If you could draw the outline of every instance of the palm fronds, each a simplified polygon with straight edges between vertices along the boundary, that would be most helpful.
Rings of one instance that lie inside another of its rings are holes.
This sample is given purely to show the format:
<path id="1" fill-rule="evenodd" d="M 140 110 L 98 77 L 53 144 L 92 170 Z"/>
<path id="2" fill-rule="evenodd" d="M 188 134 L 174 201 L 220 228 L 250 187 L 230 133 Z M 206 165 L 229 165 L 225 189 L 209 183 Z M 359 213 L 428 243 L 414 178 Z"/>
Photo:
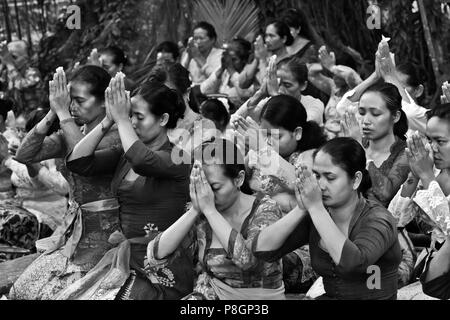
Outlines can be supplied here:
<path id="1" fill-rule="evenodd" d="M 239 36 L 244 38 L 248 38 L 255 34 L 259 28 L 259 18 L 260 10 L 256 5 L 253 0 L 195 0 L 196 7 L 195 11 L 199 19 L 211 23 L 215 28 L 218 35 L 218 41 L 220 45 L 228 42 L 234 38 Z"/>

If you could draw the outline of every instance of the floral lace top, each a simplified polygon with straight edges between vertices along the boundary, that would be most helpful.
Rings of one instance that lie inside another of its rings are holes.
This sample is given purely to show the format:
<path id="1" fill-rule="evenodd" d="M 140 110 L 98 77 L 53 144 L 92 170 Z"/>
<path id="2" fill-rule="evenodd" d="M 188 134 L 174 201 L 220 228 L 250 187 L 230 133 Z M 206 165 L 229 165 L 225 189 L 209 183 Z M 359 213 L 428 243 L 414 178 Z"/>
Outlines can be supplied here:
<path id="1" fill-rule="evenodd" d="M 420 183 L 415 193 L 412 198 L 406 198 L 401 196 L 402 188 L 392 202 L 389 209 L 397 220 L 399 227 L 404 227 L 416 218 L 422 225 L 429 226 L 429 229 L 423 231 L 432 234 L 433 243 L 437 241 L 441 243 L 445 242 L 447 237 L 450 233 L 450 196 L 446 196 L 437 182 L 433 180 L 428 189 L 424 189 L 423 185 Z M 440 172 L 436 170 L 436 177 Z"/>
<path id="2" fill-rule="evenodd" d="M 249 154 L 249 166 L 251 169 L 250 176 L 251 174 L 250 185 L 252 189 L 255 193 L 260 192 L 269 196 L 273 196 L 286 191 L 295 179 L 295 169 L 299 168 L 303 163 L 308 166 L 312 166 L 312 151 L 308 151 L 303 153 L 299 152 L 292 154 L 289 158 L 288 163 L 277 154 L 272 151 L 269 155 L 265 151 L 256 153 L 251 151 Z M 270 164 L 270 168 L 262 164 L 265 160 L 266 158 Z"/>
<path id="3" fill-rule="evenodd" d="M 218 298 L 208 281 L 209 277 L 214 277 L 234 288 L 257 288 L 276 289 L 282 287 L 282 267 L 281 262 L 267 263 L 257 258 L 253 254 L 252 246 L 255 238 L 261 231 L 281 218 L 281 211 L 276 203 L 268 197 L 255 201 L 252 211 L 245 221 L 240 232 L 233 230 L 229 240 L 229 245 L 227 249 L 211 248 L 213 232 L 207 220 L 200 218 L 191 233 L 191 241 L 193 245 L 189 246 L 193 251 L 193 256 L 198 258 L 197 268 L 199 275 L 195 286 L 194 293 L 202 295 L 209 300 L 217 300 Z M 148 265 L 152 267 L 166 265 L 170 258 L 160 260 L 156 259 L 161 234 L 149 244 L 147 252 Z"/>

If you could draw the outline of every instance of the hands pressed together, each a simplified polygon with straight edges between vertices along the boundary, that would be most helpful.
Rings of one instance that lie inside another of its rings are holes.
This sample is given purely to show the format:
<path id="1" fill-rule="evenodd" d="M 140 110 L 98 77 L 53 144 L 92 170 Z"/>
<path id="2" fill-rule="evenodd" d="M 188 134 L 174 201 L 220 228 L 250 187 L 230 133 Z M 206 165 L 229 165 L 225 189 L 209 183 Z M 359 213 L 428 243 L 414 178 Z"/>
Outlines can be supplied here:
<path id="1" fill-rule="evenodd" d="M 117 123 L 117 124 L 122 121 L 130 121 L 131 101 L 131 97 L 130 92 L 125 90 L 125 81 L 124 83 L 125 75 L 120 71 L 115 77 L 111 79 L 109 86 L 105 92 L 105 103 L 107 118 L 109 121 Z"/>
<path id="2" fill-rule="evenodd" d="M 193 169 L 191 173 L 190 182 L 190 195 L 193 207 L 197 212 L 206 215 L 215 210 L 216 210 L 215 204 L 215 200 L 213 191 L 209 183 L 206 178 L 203 168 L 200 162 L 196 161 Z"/>
<path id="3" fill-rule="evenodd" d="M 88 65 L 92 65 L 102 67 L 102 61 L 100 60 L 100 56 L 97 49 L 94 48 L 91 52 L 87 62 Z"/>
<path id="4" fill-rule="evenodd" d="M 323 207 L 322 191 L 316 178 L 312 171 L 305 166 L 301 166 L 300 168 L 296 170 L 296 175 L 295 194 L 296 198 L 299 208 L 305 210 L 309 212 L 314 209 L 318 208 Z"/>
<path id="5" fill-rule="evenodd" d="M 341 121 L 341 131 L 343 136 L 346 137 L 352 138 L 359 142 L 361 145 L 363 141 L 363 136 L 360 123 L 359 122 L 356 115 L 356 111 L 347 111 L 344 116 L 344 117 Z"/>
<path id="6" fill-rule="evenodd" d="M 275 55 L 270 58 L 266 73 L 267 85 L 267 92 L 269 96 L 273 97 L 279 95 L 279 89 L 280 91 L 279 84 L 277 74 L 277 62 L 276 64 L 277 56 Z"/>
<path id="7" fill-rule="evenodd" d="M 57 114 L 59 114 L 62 112 L 70 113 L 70 109 L 71 99 L 69 92 L 70 92 L 70 88 L 67 83 L 67 79 L 63 67 L 58 67 L 54 75 L 53 80 L 49 82 L 49 96 L 50 106 L 51 110 Z"/>
<path id="8" fill-rule="evenodd" d="M 448 81 L 442 85 L 443 96 L 442 94 L 441 98 L 441 102 L 442 104 L 446 104 L 450 103 L 450 85 Z"/>
<path id="9" fill-rule="evenodd" d="M 408 139 L 407 144 L 406 154 L 408 158 L 410 168 L 414 176 L 419 179 L 425 184 L 429 183 L 435 179 L 434 170 L 434 162 L 431 149 L 429 146 L 426 146 L 423 140 L 424 138 L 419 133 L 415 133 Z"/>

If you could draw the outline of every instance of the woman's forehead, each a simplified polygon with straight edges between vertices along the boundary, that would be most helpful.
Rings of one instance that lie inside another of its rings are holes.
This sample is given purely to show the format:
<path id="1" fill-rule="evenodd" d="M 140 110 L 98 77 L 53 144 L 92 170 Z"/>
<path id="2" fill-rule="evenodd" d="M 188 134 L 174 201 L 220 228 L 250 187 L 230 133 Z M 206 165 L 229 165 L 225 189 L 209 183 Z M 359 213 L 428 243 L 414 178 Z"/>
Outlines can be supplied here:
<path id="1" fill-rule="evenodd" d="M 332 158 L 329 154 L 321 151 L 320 150 L 314 159 L 314 171 L 322 173 L 330 173 L 339 174 L 344 173 L 344 170 L 340 167 L 333 163 Z"/>
<path id="2" fill-rule="evenodd" d="M 148 103 L 144 100 L 142 96 L 138 95 L 137 95 L 131 98 L 131 100 L 132 110 L 136 112 L 144 113 L 148 112 L 149 108 Z"/>
<path id="3" fill-rule="evenodd" d="M 373 108 L 381 110 L 387 110 L 386 104 L 381 95 L 375 92 L 367 92 L 362 96 L 359 104 L 360 108 Z"/>
<path id="4" fill-rule="evenodd" d="M 92 96 L 91 91 L 91 86 L 89 83 L 77 81 L 73 81 L 75 82 L 70 82 L 70 94 L 74 97 L 88 97 Z"/>

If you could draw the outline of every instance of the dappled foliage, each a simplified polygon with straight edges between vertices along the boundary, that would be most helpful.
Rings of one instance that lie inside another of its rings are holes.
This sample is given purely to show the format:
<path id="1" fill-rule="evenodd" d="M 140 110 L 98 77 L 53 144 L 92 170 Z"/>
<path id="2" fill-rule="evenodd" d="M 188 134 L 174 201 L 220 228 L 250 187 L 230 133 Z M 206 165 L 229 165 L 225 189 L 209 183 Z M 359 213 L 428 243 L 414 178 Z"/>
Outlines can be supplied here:
<path id="1" fill-rule="evenodd" d="M 131 0 L 117 1 L 95 0 L 77 0 L 83 11 L 82 31 L 69 31 L 62 24 L 55 35 L 48 39 L 44 39 L 41 51 L 41 70 L 45 73 L 52 72 L 56 62 L 61 65 L 67 66 L 86 57 L 92 48 L 115 44 L 119 45 L 128 53 L 131 64 L 128 73 L 136 78 L 142 77 L 151 67 L 154 56 L 152 50 L 157 43 L 165 40 L 184 41 L 189 37 L 191 29 L 196 20 L 202 19 L 193 0 Z M 428 89 L 428 100 L 432 99 L 437 89 L 435 76 L 424 35 L 422 21 L 419 12 L 413 10 L 410 0 L 378 1 L 383 10 L 384 16 L 382 30 L 369 30 L 366 25 L 368 0 L 247 0 L 255 3 L 259 9 L 260 31 L 269 19 L 279 18 L 284 10 L 291 7 L 299 7 L 303 9 L 315 27 L 320 38 L 336 52 L 338 59 L 344 63 L 353 63 L 364 77 L 374 70 L 374 55 L 382 33 L 391 37 L 393 50 L 398 56 L 423 66 Z M 441 74 L 449 74 L 449 65 L 450 59 L 449 20 L 442 10 L 440 1 L 424 0 Z M 136 70 L 135 66 L 141 66 L 145 63 L 146 67 Z"/>

